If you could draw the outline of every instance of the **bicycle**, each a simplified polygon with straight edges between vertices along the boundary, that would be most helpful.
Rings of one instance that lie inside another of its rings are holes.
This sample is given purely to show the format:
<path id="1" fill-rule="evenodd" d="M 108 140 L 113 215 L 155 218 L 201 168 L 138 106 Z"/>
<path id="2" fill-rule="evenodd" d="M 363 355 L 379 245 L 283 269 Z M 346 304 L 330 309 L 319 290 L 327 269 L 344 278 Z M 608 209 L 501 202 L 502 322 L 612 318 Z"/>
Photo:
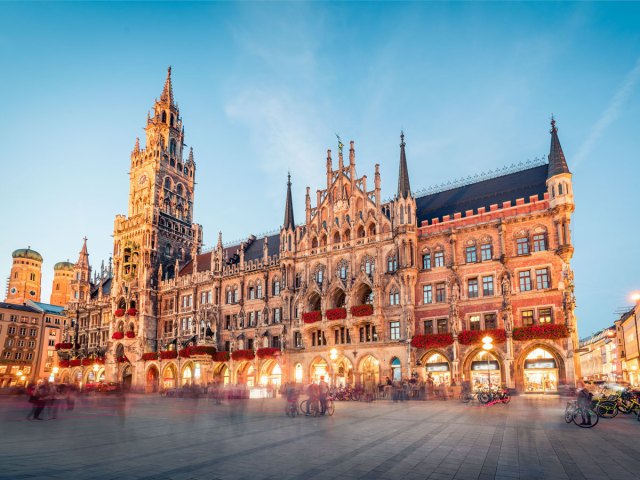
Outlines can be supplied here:
<path id="1" fill-rule="evenodd" d="M 618 413 L 618 406 L 616 401 L 609 398 L 600 398 L 592 402 L 591 407 L 598 415 L 599 417 L 606 418 L 614 418 Z"/>
<path id="2" fill-rule="evenodd" d="M 299 414 L 298 410 L 297 401 L 295 400 L 291 401 L 287 400 L 285 407 L 285 414 L 291 418 L 295 418 L 295 416 Z"/>
<path id="3" fill-rule="evenodd" d="M 582 428 L 591 428 L 597 425 L 599 418 L 598 414 L 590 408 L 579 406 L 577 401 L 571 401 L 567 403 L 565 410 L 565 420 L 568 424 L 572 422 L 576 425 Z"/>
<path id="4" fill-rule="evenodd" d="M 460 394 L 459 399 L 460 401 L 465 404 L 471 402 L 476 398 L 477 398 L 477 393 L 473 393 L 469 391 L 464 391 Z"/>

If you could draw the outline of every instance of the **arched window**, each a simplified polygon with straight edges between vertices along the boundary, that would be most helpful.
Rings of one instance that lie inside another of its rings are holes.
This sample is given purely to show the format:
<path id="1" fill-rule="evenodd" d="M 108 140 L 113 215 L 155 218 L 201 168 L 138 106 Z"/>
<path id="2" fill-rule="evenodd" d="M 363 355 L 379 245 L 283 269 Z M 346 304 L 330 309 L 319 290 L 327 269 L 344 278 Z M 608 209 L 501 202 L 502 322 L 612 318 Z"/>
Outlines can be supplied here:
<path id="1" fill-rule="evenodd" d="M 334 235 L 333 239 L 334 243 L 340 243 L 341 239 L 339 231 L 338 233 L 337 231 Z"/>
<path id="2" fill-rule="evenodd" d="M 175 119 L 173 114 L 171 114 L 170 121 L 170 126 L 173 127 L 174 125 L 174 121 Z"/>
<path id="3" fill-rule="evenodd" d="M 321 285 L 324 279 L 324 267 L 320 265 L 315 269 L 314 276 L 315 282 Z"/>
<path id="4" fill-rule="evenodd" d="M 363 260 L 362 264 L 362 268 L 365 273 L 366 274 L 370 276 L 373 275 L 375 268 L 375 264 L 373 258 L 369 256 L 366 256 Z"/>
<path id="5" fill-rule="evenodd" d="M 275 296 L 279 296 L 280 294 L 280 280 L 276 278 L 273 282 L 272 293 Z"/>
<path id="6" fill-rule="evenodd" d="M 345 260 L 341 260 L 338 265 L 338 275 L 341 280 L 346 281 L 346 280 L 348 276 L 348 270 L 349 270 L 348 266 L 348 262 Z"/>
<path id="7" fill-rule="evenodd" d="M 183 196 L 183 188 L 181 184 L 178 184 L 176 188 L 176 194 L 180 196 Z"/>
<path id="8" fill-rule="evenodd" d="M 163 111 L 162 114 L 161 119 L 162 123 L 166 123 L 167 119 L 167 116 L 165 111 Z"/>
<path id="9" fill-rule="evenodd" d="M 558 185 L 558 194 L 561 195 L 563 194 L 563 184 L 561 183 L 559 184 Z"/>
<path id="10" fill-rule="evenodd" d="M 169 191 L 171 188 L 171 181 L 169 177 L 166 177 L 164 183 L 164 188 L 168 189 Z"/>
<path id="11" fill-rule="evenodd" d="M 256 296 L 259 300 L 260 299 L 263 297 L 262 290 L 262 285 L 261 283 L 257 283 L 256 288 Z"/>
<path id="12" fill-rule="evenodd" d="M 389 305 L 398 305 L 400 304 L 399 299 L 399 293 L 398 291 L 395 287 L 390 290 L 389 297 Z"/>
<path id="13" fill-rule="evenodd" d="M 394 253 L 393 255 L 389 255 L 387 258 L 387 271 L 392 273 L 396 271 L 397 269 L 397 258 Z"/>

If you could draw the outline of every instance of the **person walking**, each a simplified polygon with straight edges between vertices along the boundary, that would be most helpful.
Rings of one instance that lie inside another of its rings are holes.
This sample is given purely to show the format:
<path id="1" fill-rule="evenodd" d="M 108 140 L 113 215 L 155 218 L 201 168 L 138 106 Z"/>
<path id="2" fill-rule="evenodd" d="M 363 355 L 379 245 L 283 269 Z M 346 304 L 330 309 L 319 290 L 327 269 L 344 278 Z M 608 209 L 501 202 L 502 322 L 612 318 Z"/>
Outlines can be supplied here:
<path id="1" fill-rule="evenodd" d="M 325 376 L 321 376 L 320 381 L 318 386 L 320 406 L 320 415 L 324 415 L 326 411 L 327 405 L 327 397 L 329 389 L 329 385 L 325 380 Z"/>

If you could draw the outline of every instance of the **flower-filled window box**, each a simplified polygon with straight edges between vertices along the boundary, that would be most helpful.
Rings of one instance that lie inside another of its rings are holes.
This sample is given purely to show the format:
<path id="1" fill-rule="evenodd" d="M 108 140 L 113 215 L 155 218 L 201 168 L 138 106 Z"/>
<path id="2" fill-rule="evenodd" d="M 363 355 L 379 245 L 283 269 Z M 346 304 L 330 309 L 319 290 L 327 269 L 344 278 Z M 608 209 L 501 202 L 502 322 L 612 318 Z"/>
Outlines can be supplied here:
<path id="1" fill-rule="evenodd" d="M 280 348 L 266 347 L 264 348 L 259 348 L 256 353 L 257 357 L 260 358 L 273 358 L 280 355 Z"/>
<path id="2" fill-rule="evenodd" d="M 336 320 L 345 319 L 346 317 L 346 313 L 347 313 L 345 308 L 339 307 L 341 308 L 338 308 L 330 309 L 326 311 L 326 315 L 328 320 Z"/>
<path id="3" fill-rule="evenodd" d="M 125 335 L 126 335 L 126 338 L 131 339 L 135 338 L 135 332 L 133 331 L 127 331 Z"/>
<path id="4" fill-rule="evenodd" d="M 129 361 L 125 354 L 124 356 L 120 356 L 117 358 L 117 362 L 120 363 L 130 362 Z"/>
<path id="5" fill-rule="evenodd" d="M 213 356 L 213 360 L 217 362 L 225 362 L 229 360 L 230 356 L 229 352 L 223 351 L 221 352 L 216 352 Z"/>
<path id="6" fill-rule="evenodd" d="M 137 309 L 135 308 L 129 308 L 126 312 L 127 315 L 130 316 L 136 316 L 137 314 Z"/>
<path id="7" fill-rule="evenodd" d="M 178 355 L 182 358 L 188 358 L 190 357 L 190 353 L 187 347 L 183 349 L 179 350 Z"/>
<path id="8" fill-rule="evenodd" d="M 420 348 L 424 349 L 429 348 L 443 348 L 453 344 L 453 336 L 449 332 L 444 334 L 433 334 L 415 335 L 411 341 L 411 345 L 415 348 Z"/>
<path id="9" fill-rule="evenodd" d="M 484 337 L 488 336 L 493 339 L 493 343 L 498 344 L 506 342 L 506 332 L 502 329 L 491 329 L 489 330 L 467 330 L 461 331 L 458 335 L 458 343 L 465 345 L 470 345 L 481 344 Z"/>
<path id="10" fill-rule="evenodd" d="M 112 339 L 117 340 L 123 339 L 124 337 L 124 333 L 119 331 L 113 332 Z"/>
<path id="11" fill-rule="evenodd" d="M 535 325 L 527 327 L 522 327 L 514 328 L 513 333 L 513 339 L 517 341 L 524 341 L 536 339 L 550 339 L 552 340 L 565 338 L 569 337 L 569 332 L 566 325 L 558 324 L 543 324 L 541 325 Z"/>
<path id="12" fill-rule="evenodd" d="M 361 305 L 351 306 L 351 312 L 352 316 L 356 317 L 360 317 L 369 316 L 373 314 L 373 305 L 367 304 L 365 304 Z"/>
<path id="13" fill-rule="evenodd" d="M 93 364 L 94 363 L 92 359 L 88 358 L 84 358 L 86 359 L 82 359 L 81 364 L 83 366 L 89 366 Z"/>
<path id="14" fill-rule="evenodd" d="M 237 361 L 244 360 L 253 360 L 255 357 L 254 351 L 249 349 L 244 349 L 246 350 L 237 350 L 231 353 L 231 357 L 232 359 Z"/>
<path id="15" fill-rule="evenodd" d="M 120 308 L 115 310 L 114 315 L 117 317 L 123 317 L 125 313 L 125 310 Z"/>
<path id="16" fill-rule="evenodd" d="M 69 361 L 69 366 L 72 367 L 76 367 L 81 366 L 81 360 L 79 359 L 74 359 Z"/>
<path id="17" fill-rule="evenodd" d="M 70 365 L 70 361 L 68 360 L 60 360 L 58 364 L 59 367 L 62 368 L 68 368 Z"/>
<path id="18" fill-rule="evenodd" d="M 142 360 L 148 361 L 157 360 L 158 358 L 158 353 L 156 352 L 147 352 L 142 354 Z"/>
<path id="19" fill-rule="evenodd" d="M 72 348 L 72 343 L 68 342 L 62 342 L 56 344 L 55 347 L 56 350 L 67 350 Z"/>
<path id="20" fill-rule="evenodd" d="M 161 351 L 160 354 L 160 358 L 164 360 L 177 358 L 178 354 L 178 352 L 174 350 L 169 350 L 167 351 Z"/>
<path id="21" fill-rule="evenodd" d="M 319 311 L 313 311 L 309 312 L 306 312 L 302 314 L 302 318 L 304 323 L 313 323 L 317 322 L 321 320 L 321 312 Z"/>

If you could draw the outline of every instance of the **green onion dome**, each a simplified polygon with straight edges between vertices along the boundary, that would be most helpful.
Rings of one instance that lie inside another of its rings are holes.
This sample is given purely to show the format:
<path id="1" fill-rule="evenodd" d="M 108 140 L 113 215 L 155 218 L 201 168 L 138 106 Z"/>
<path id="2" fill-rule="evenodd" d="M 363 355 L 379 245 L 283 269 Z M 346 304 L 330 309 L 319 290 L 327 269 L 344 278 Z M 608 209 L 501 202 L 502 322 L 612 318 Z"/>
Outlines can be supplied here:
<path id="1" fill-rule="evenodd" d="M 43 261 L 43 257 L 39 253 L 34 250 L 29 248 L 25 249 L 18 249 L 13 252 L 12 255 L 13 258 L 25 258 L 30 259 L 41 262 Z"/>

